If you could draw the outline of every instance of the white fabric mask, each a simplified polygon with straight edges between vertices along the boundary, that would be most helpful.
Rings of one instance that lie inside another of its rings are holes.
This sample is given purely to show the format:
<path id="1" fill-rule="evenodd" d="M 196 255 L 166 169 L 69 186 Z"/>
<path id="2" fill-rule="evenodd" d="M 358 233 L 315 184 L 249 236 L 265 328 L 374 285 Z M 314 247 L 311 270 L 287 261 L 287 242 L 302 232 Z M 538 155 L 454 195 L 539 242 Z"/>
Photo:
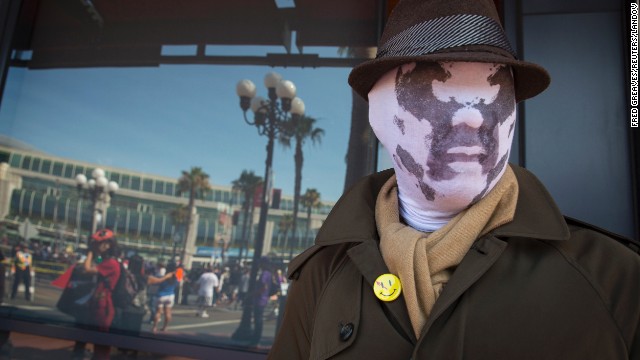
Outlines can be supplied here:
<path id="1" fill-rule="evenodd" d="M 516 105 L 513 79 L 509 66 L 487 63 L 457 62 L 432 63 L 421 62 L 405 64 L 392 70 L 380 78 L 369 93 L 369 119 L 374 132 L 392 158 L 397 177 L 400 214 L 407 224 L 420 231 L 434 231 L 441 227 L 457 214 L 479 200 L 492 189 L 505 171 L 513 137 Z"/>

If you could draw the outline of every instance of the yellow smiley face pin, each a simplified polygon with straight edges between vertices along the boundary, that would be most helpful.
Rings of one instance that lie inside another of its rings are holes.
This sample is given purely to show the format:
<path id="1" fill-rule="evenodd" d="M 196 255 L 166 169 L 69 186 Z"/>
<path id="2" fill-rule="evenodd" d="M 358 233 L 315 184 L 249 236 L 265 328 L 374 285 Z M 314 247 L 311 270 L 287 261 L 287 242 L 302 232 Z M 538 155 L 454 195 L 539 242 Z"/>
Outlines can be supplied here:
<path id="1" fill-rule="evenodd" d="M 392 274 L 382 274 L 376 279 L 374 283 L 373 288 L 375 294 L 380 300 L 385 301 L 392 301 L 398 298 L 401 292 L 401 284 L 400 279 L 396 276 Z"/>

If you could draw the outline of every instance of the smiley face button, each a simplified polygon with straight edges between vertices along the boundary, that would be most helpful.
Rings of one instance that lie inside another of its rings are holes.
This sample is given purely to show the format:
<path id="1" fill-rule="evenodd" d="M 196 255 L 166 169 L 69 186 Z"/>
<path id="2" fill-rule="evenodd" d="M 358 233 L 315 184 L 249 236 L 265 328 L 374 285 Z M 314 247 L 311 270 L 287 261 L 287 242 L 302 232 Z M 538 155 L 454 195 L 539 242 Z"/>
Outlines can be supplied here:
<path id="1" fill-rule="evenodd" d="M 401 284 L 400 279 L 396 276 L 388 273 L 380 275 L 374 282 L 373 289 L 375 294 L 380 300 L 385 301 L 392 301 L 398 298 L 401 292 Z"/>

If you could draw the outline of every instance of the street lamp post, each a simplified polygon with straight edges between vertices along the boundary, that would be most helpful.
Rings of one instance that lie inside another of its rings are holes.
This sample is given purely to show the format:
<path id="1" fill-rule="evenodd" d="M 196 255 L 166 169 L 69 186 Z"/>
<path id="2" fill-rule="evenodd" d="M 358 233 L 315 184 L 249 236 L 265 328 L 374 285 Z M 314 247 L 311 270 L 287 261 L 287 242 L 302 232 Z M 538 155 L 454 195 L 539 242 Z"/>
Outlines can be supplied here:
<path id="1" fill-rule="evenodd" d="M 92 234 L 96 232 L 98 225 L 105 226 L 106 211 L 110 203 L 111 199 L 119 188 L 118 182 L 106 180 L 104 169 L 97 168 L 92 171 L 92 178 L 88 180 L 84 174 L 78 174 L 75 179 L 78 191 L 81 193 L 84 198 L 88 198 L 91 202 L 92 206 L 92 221 L 91 232 Z"/>
<path id="2" fill-rule="evenodd" d="M 182 243 L 182 233 L 180 229 L 176 229 L 174 232 L 172 240 L 173 242 L 173 248 L 172 252 L 171 263 L 175 263 L 176 261 L 176 249 L 178 245 Z"/>
<path id="3" fill-rule="evenodd" d="M 269 182 L 273 160 L 274 141 L 278 133 L 282 130 L 284 123 L 290 120 L 293 115 L 301 115 L 304 111 L 304 105 L 301 99 L 295 97 L 296 93 L 296 87 L 291 81 L 283 80 L 281 76 L 274 72 L 269 72 L 264 79 L 264 83 L 268 90 L 268 100 L 256 95 L 256 86 L 249 80 L 241 80 L 237 85 L 237 93 L 240 98 L 240 106 L 243 112 L 244 121 L 258 130 L 259 135 L 267 136 L 268 140 L 266 148 L 265 174 L 264 178 L 258 227 L 255 239 L 253 259 L 249 281 L 249 294 L 254 294 L 256 287 L 256 278 L 262 254 L 269 206 L 268 201 Z M 252 338 L 253 333 L 251 329 L 251 318 L 253 310 L 253 300 L 251 299 L 244 308 L 241 322 L 237 330 L 233 333 L 232 338 L 236 340 L 249 340 L 255 342 L 260 340 Z M 248 119 L 246 113 L 250 107 L 254 114 L 254 121 Z"/>

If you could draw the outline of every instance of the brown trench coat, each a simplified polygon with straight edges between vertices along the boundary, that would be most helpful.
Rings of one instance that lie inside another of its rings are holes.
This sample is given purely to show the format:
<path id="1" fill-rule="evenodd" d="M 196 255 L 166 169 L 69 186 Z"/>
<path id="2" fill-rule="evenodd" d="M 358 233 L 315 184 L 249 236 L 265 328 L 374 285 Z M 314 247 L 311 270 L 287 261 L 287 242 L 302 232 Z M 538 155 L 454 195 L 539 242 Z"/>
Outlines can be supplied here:
<path id="1" fill-rule="evenodd" d="M 382 302 L 375 297 L 371 286 L 378 275 L 389 272 L 380 253 L 374 215 L 375 201 L 379 190 L 393 172 L 386 171 L 367 177 L 341 198 L 319 232 L 314 246 L 296 258 L 290 265 L 289 275 L 292 280 L 282 326 L 269 355 L 268 359 L 430 359 L 545 359 L 640 359 L 640 257 L 624 245 L 625 240 L 562 216 L 548 193 L 537 179 L 524 169 L 513 166 L 520 188 L 515 219 L 477 240 L 459 265 L 439 298 L 419 339 L 414 336 L 403 296 L 392 302 Z"/>

